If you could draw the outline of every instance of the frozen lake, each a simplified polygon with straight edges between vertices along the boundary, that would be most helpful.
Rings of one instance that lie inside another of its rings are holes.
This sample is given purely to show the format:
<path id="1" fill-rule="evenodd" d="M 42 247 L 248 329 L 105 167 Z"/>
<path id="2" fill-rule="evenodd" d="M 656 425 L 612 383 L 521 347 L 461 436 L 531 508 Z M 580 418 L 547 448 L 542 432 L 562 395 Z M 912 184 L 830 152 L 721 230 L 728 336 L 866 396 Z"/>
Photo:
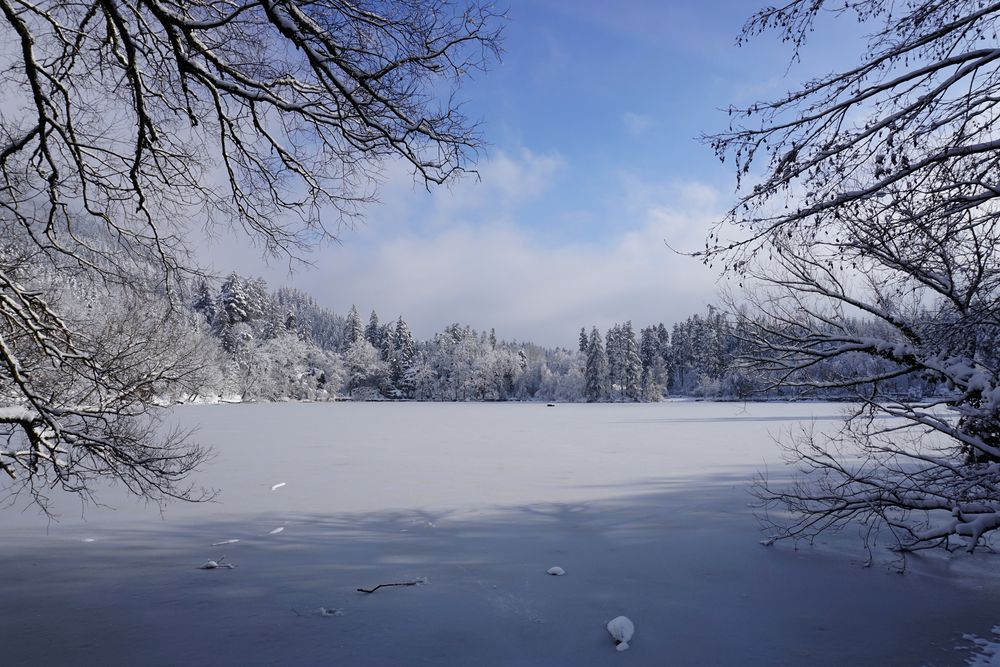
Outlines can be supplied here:
<path id="1" fill-rule="evenodd" d="M 839 535 L 810 548 L 762 547 L 746 484 L 765 465 L 780 475 L 779 451 L 770 436 L 806 420 L 833 427 L 840 407 L 827 404 L 673 403 L 630 405 L 343 403 L 188 406 L 172 412 L 177 423 L 202 426 L 196 438 L 217 451 L 197 480 L 220 491 L 217 502 L 170 505 L 163 514 L 112 492 L 103 496 L 115 509 L 60 504 L 61 521 L 49 525 L 33 511 L 2 510 L 0 613 L 4 629 L 3 665 L 573 665 L 989 665 L 966 634 L 988 637 L 1000 618 L 995 555 L 914 557 L 902 577 L 883 564 L 865 569 L 856 535 Z M 620 613 L 632 618 L 637 629 L 630 651 L 617 654 L 603 624 Z M 424 579 L 427 584 L 358 594 L 356 588 Z M 206 560 L 223 558 L 236 569 L 198 570 Z M 555 564 L 567 570 L 560 578 L 545 574 Z M 342 615 L 321 616 L 319 607 L 342 610 Z"/>

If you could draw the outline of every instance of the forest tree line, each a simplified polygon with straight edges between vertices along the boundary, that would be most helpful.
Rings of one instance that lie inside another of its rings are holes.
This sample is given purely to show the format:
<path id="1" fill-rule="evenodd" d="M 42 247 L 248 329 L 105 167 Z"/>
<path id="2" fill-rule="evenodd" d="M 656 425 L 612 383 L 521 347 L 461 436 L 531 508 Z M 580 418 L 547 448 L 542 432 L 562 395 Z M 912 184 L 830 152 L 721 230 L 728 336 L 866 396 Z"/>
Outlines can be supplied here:
<path id="1" fill-rule="evenodd" d="M 740 322 L 712 306 L 668 327 L 661 322 L 636 330 L 631 321 L 615 324 L 602 333 L 596 326 L 580 329 L 577 349 L 547 348 L 531 343 L 498 339 L 493 329 L 487 332 L 452 323 L 428 340 L 416 340 L 403 316 L 382 320 L 374 310 L 365 318 L 355 306 L 344 316 L 319 306 L 311 296 L 292 287 L 270 291 L 265 281 L 232 274 L 216 286 L 202 279 L 187 298 L 193 329 L 216 347 L 213 367 L 200 391 L 182 400 L 227 397 L 231 400 L 324 400 L 351 398 L 362 400 L 403 399 L 438 401 L 486 401 L 651 402 L 674 396 L 730 399 L 795 398 L 805 395 L 794 387 L 771 387 L 767 376 L 743 369 L 746 335 Z M 869 373 L 878 361 L 860 355 L 840 358 L 814 368 L 813 381 Z M 917 378 L 903 375 L 882 388 L 898 395 L 923 395 L 936 389 Z M 839 398 L 834 381 L 824 390 L 810 389 L 809 397 Z M 859 319 L 851 323 L 858 331 L 876 335 L 875 324 Z"/>

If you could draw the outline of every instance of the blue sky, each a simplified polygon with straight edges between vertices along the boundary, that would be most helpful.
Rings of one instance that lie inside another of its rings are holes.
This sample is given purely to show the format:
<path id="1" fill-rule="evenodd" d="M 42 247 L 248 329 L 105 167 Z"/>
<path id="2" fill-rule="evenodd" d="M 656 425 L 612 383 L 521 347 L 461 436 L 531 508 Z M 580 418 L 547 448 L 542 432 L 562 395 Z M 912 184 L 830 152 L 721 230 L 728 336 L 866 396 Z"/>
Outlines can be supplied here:
<path id="1" fill-rule="evenodd" d="M 273 286 L 294 285 L 312 293 L 318 302 L 343 314 L 353 303 L 366 312 L 374 308 L 384 319 L 402 314 L 419 336 L 429 336 L 452 321 L 482 329 L 496 328 L 498 336 L 573 347 L 579 328 L 632 319 L 637 326 L 686 318 L 715 299 L 717 274 L 694 261 L 674 254 L 667 246 L 692 249 L 702 243 L 709 224 L 720 217 L 733 197 L 734 176 L 696 137 L 726 127 L 723 106 L 776 96 L 805 76 L 826 72 L 835 54 L 849 49 L 859 29 L 847 20 L 817 34 L 800 64 L 789 69 L 790 50 L 772 35 L 738 49 L 734 39 L 756 3 L 721 0 L 697 2 L 557 0 L 511 0 L 501 62 L 463 87 L 467 115 L 481 121 L 488 145 L 477 179 L 469 178 L 427 194 L 399 165 L 387 165 L 380 204 L 369 209 L 362 224 L 340 234 L 341 243 L 319 249 L 309 258 L 314 267 L 289 273 L 285 264 L 267 266 L 243 244 L 226 239 L 210 249 L 214 271 L 263 275 Z"/>

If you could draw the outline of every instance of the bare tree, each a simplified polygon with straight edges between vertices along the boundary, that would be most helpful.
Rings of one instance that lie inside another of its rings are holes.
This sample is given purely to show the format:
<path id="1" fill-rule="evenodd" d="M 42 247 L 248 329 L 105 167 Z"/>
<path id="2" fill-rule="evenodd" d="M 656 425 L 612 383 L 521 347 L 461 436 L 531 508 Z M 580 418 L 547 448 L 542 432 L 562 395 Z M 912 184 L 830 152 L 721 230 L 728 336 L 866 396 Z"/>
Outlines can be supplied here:
<path id="1" fill-rule="evenodd" d="M 197 370 L 197 353 L 169 337 L 177 314 L 125 311 L 98 317 L 75 316 L 56 295 L 61 286 L 37 277 L 52 272 L 121 294 L 170 294 L 186 271 L 190 222 L 241 226 L 270 253 L 289 255 L 329 237 L 373 198 L 383 162 L 403 160 L 426 185 L 441 183 L 468 168 L 481 145 L 476 125 L 464 117 L 454 95 L 461 80 L 489 63 L 496 53 L 500 19 L 488 5 L 437 0 L 231 0 L 0 0 L 0 224 L 11 246 L 0 269 L 0 395 L 0 470 L 35 491 L 50 483 L 86 495 L 92 479 L 110 476 L 149 498 L 194 497 L 182 481 L 205 454 L 179 434 L 160 434 L 150 408 L 163 385 L 187 382 Z"/>
<path id="2" fill-rule="evenodd" d="M 735 157 L 741 192 L 725 223 L 714 230 L 702 258 L 720 262 L 750 290 L 740 325 L 750 350 L 744 362 L 767 375 L 773 385 L 853 390 L 858 405 L 839 434 L 805 434 L 788 441 L 790 456 L 806 473 L 792 488 L 764 481 L 758 491 L 766 506 L 792 510 L 794 519 L 772 523 L 776 537 L 806 538 L 855 520 L 890 530 L 897 548 L 907 550 L 964 543 L 971 551 L 1000 525 L 1000 383 L 997 344 L 1000 325 L 1000 259 L 997 246 L 1000 146 L 996 126 L 1000 87 L 996 33 L 1000 4 L 952 0 L 899 4 L 884 0 L 797 1 L 760 11 L 745 26 L 744 39 L 773 28 L 795 45 L 796 56 L 819 13 L 851 14 L 877 27 L 868 39 L 869 55 L 858 65 L 809 82 L 781 99 L 730 109 L 734 121 L 729 131 L 708 138 L 721 158 Z M 895 396 L 885 388 L 900 377 L 917 378 L 931 390 L 929 398 Z M 863 359 L 839 374 L 831 360 Z"/>

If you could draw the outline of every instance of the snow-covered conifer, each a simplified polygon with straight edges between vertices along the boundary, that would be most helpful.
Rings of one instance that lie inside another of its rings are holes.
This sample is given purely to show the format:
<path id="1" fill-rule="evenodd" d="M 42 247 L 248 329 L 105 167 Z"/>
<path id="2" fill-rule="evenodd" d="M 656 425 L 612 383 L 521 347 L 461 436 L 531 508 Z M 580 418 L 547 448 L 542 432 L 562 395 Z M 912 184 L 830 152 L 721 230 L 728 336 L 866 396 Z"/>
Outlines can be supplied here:
<path id="1" fill-rule="evenodd" d="M 195 311 L 201 313 L 204 317 L 206 322 L 210 324 L 214 322 L 216 315 L 216 304 L 215 299 L 209 286 L 205 280 L 201 280 L 195 292 L 195 299 L 193 303 L 193 307 Z"/>
<path id="2" fill-rule="evenodd" d="M 247 281 L 233 271 L 221 285 L 219 298 L 221 309 L 225 312 L 228 323 L 234 324 L 248 321 L 252 310 Z"/>
<path id="3" fill-rule="evenodd" d="M 364 328 L 361 322 L 356 306 L 352 305 L 344 326 L 343 341 L 343 345 L 345 349 L 364 339 Z"/>
<path id="4" fill-rule="evenodd" d="M 378 315 L 373 309 L 370 316 L 368 325 L 364 328 L 364 338 L 374 347 L 379 350 L 383 347 L 382 332 L 382 328 L 380 327 Z"/>
<path id="5" fill-rule="evenodd" d="M 632 324 L 629 319 L 620 330 L 620 343 L 623 354 L 623 393 L 626 398 L 637 402 L 641 397 L 641 386 L 642 366 Z"/>
<path id="6" fill-rule="evenodd" d="M 590 402 L 606 400 L 609 396 L 610 391 L 608 375 L 608 359 L 600 333 L 595 325 L 592 330 L 588 343 L 588 350 L 584 376 L 584 385 L 586 400 Z"/>

